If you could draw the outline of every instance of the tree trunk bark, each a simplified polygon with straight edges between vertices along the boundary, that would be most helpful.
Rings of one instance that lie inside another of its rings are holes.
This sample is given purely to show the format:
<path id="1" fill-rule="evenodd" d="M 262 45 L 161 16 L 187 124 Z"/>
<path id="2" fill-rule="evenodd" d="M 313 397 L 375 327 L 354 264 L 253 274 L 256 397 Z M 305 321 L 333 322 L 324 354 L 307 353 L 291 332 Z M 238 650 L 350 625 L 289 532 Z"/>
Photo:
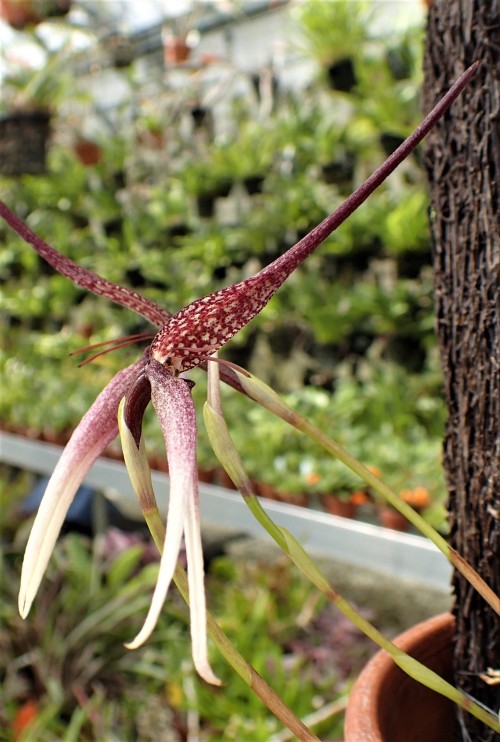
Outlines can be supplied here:
<path id="1" fill-rule="evenodd" d="M 431 188 L 431 225 L 434 255 L 437 329 L 449 415 L 444 445 L 444 460 L 449 492 L 451 543 L 496 591 L 500 592 L 500 84 L 500 0 L 434 0 L 429 11 L 424 67 L 424 106 L 428 110 L 459 74 L 475 60 L 481 60 L 480 68 L 462 95 L 427 140 L 426 162 Z M 455 675 L 457 684 L 495 711 L 500 707 L 500 686 L 485 682 L 489 668 L 500 668 L 500 620 L 460 575 L 455 574 L 453 581 L 457 627 L 455 650 Z M 485 742 L 496 739 L 496 734 L 468 715 L 459 713 L 459 739 Z"/>

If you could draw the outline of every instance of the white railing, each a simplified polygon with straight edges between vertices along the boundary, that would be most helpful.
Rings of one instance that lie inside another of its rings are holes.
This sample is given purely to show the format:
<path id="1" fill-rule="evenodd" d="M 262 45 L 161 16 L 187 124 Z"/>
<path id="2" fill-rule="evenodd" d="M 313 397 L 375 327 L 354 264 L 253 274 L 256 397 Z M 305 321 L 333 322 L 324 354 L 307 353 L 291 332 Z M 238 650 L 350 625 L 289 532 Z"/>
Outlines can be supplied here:
<path id="1" fill-rule="evenodd" d="M 393 531 L 369 524 L 334 516 L 314 510 L 263 499 L 262 504 L 275 521 L 289 530 L 312 555 L 332 558 L 348 564 L 387 574 L 396 578 L 448 592 L 452 568 L 441 553 L 427 540 L 419 536 Z M 242 499 L 236 491 L 201 483 L 200 488 L 200 501 L 202 522 L 264 539 L 270 539 L 248 510 Z M 63 449 L 59 446 L 0 431 L 0 462 L 42 475 L 50 475 Z M 104 494 L 129 517 L 142 519 L 124 464 L 99 457 L 85 479 L 85 483 Z M 165 503 L 168 496 L 169 476 L 155 471 L 152 477 L 158 500 L 165 492 Z"/>

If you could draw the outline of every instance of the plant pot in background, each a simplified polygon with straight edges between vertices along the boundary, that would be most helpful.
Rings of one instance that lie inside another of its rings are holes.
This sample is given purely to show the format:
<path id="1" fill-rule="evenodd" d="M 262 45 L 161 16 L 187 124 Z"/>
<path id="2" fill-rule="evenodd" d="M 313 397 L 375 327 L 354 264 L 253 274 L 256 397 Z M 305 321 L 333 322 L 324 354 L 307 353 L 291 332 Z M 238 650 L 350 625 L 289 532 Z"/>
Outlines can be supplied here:
<path id="1" fill-rule="evenodd" d="M 196 196 L 196 203 L 198 214 L 201 218 L 212 218 L 215 213 L 215 203 L 216 197 L 211 193 L 203 193 Z"/>
<path id="2" fill-rule="evenodd" d="M 159 128 L 146 128 L 138 132 L 137 137 L 138 144 L 148 149 L 160 151 L 164 148 L 165 142 L 165 136 L 163 131 Z"/>
<path id="3" fill-rule="evenodd" d="M 10 25 L 14 28 L 21 30 L 27 26 L 39 23 L 41 19 L 33 4 L 32 0 L 4 0 L 0 0 L 0 16 Z"/>
<path id="4" fill-rule="evenodd" d="M 213 190 L 213 196 L 216 198 L 227 198 L 229 195 L 233 186 L 233 179 L 229 177 L 225 177 L 220 179 L 216 185 Z"/>
<path id="5" fill-rule="evenodd" d="M 30 25 L 36 25 L 45 19 L 43 18 L 62 16 L 67 14 L 71 5 L 71 0 L 48 0 L 42 3 L 38 0 L 0 0 L 0 16 L 10 25 L 14 28 L 21 30 Z"/>
<path id="6" fill-rule="evenodd" d="M 203 106 L 199 105 L 194 105 L 190 110 L 191 117 L 193 121 L 195 129 L 199 129 L 204 128 L 211 132 L 213 129 L 213 119 L 212 112 L 207 108 Z"/>
<path id="7" fill-rule="evenodd" d="M 380 144 L 383 150 L 384 154 L 388 157 L 403 143 L 404 139 L 400 134 L 389 132 L 383 132 L 379 138 Z"/>
<path id="8" fill-rule="evenodd" d="M 50 134 L 50 114 L 46 111 L 19 111 L 0 118 L 0 173 L 4 175 L 40 174 L 45 172 L 46 166 L 46 156 L 47 146 Z"/>
<path id="9" fill-rule="evenodd" d="M 86 166 L 93 166 L 99 163 L 102 157 L 102 150 L 100 146 L 94 142 L 84 139 L 77 140 L 74 145 L 74 152 L 81 163 Z"/>
<path id="10" fill-rule="evenodd" d="M 356 162 L 356 158 L 353 153 L 349 153 L 340 158 L 336 159 L 322 165 L 321 169 L 324 181 L 328 184 L 334 184 L 338 185 L 341 192 L 347 190 L 351 191 L 353 187 L 353 181 Z"/>
<path id="11" fill-rule="evenodd" d="M 164 61 L 167 66 L 173 66 L 187 62 L 191 53 L 191 49 L 184 37 L 174 35 L 167 32 L 163 34 L 163 41 Z"/>
<path id="12" fill-rule="evenodd" d="M 262 192 L 265 180 L 265 176 L 261 174 L 256 174 L 252 175 L 248 175 L 243 179 L 243 183 L 248 195 L 254 195 Z"/>
<path id="13" fill-rule="evenodd" d="M 386 528 L 403 532 L 406 532 L 409 528 L 409 522 L 403 515 L 393 508 L 389 506 L 381 506 L 378 511 L 378 516 L 380 525 Z"/>
<path id="14" fill-rule="evenodd" d="M 112 33 L 107 36 L 104 41 L 105 50 L 109 53 L 113 66 L 117 69 L 123 69 L 129 67 L 135 58 L 135 51 L 133 42 L 131 38 L 125 35 L 118 33 Z"/>
<path id="15" fill-rule="evenodd" d="M 350 92 L 356 84 L 357 80 L 353 62 L 349 57 L 344 59 L 340 59 L 329 66 L 326 71 L 330 87 L 335 90 L 342 92 Z"/>
<path id="16" fill-rule="evenodd" d="M 333 515 L 346 518 L 355 518 L 357 511 L 357 505 L 351 500 L 344 500 L 332 494 L 323 494 L 321 497 L 321 501 L 326 511 Z"/>
<path id="17" fill-rule="evenodd" d="M 412 679 L 397 667 L 386 651 L 380 651 L 365 667 L 355 684 L 348 703 L 345 725 L 345 742 L 450 742 L 454 741 L 454 704 L 450 701 Z M 402 634 L 394 641 L 399 647 L 446 679 L 452 681 L 452 650 L 454 631 L 454 618 L 449 614 L 442 614 L 419 624 Z"/>

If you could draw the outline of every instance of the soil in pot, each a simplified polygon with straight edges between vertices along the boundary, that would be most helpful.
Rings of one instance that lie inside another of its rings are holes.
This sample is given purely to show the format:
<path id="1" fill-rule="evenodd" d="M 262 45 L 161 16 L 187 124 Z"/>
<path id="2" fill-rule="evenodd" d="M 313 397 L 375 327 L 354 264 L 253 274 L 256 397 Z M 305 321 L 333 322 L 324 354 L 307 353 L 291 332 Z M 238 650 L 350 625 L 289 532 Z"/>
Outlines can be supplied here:
<path id="1" fill-rule="evenodd" d="M 454 704 L 450 701 L 412 679 L 397 667 L 385 651 L 379 651 L 367 665 L 357 680 L 350 697 L 346 715 L 345 730 L 345 742 L 455 742 Z M 395 642 L 399 647 L 452 683 L 452 646 L 454 631 L 454 620 L 450 614 L 442 614 L 416 626 L 401 635 Z"/>

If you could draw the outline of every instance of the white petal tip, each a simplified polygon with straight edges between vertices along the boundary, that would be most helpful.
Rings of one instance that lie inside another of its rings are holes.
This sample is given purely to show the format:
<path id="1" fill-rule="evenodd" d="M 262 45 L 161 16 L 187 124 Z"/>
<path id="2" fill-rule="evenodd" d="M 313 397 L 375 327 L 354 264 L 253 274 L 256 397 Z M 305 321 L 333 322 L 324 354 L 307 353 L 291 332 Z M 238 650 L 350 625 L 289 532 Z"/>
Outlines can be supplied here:
<path id="1" fill-rule="evenodd" d="M 201 678 L 211 685 L 222 686 L 222 682 L 212 671 L 209 667 L 203 669 L 203 673 L 198 667 L 197 671 Z"/>
<path id="2" fill-rule="evenodd" d="M 22 619 L 26 619 L 29 613 L 32 604 L 32 600 L 28 601 L 24 594 L 20 594 L 18 601 L 18 610 L 20 615 Z"/>
<path id="3" fill-rule="evenodd" d="M 140 640 L 139 641 L 137 637 L 135 639 L 130 642 L 124 643 L 125 648 L 129 650 L 134 650 L 139 648 L 144 642 L 144 640 Z"/>

